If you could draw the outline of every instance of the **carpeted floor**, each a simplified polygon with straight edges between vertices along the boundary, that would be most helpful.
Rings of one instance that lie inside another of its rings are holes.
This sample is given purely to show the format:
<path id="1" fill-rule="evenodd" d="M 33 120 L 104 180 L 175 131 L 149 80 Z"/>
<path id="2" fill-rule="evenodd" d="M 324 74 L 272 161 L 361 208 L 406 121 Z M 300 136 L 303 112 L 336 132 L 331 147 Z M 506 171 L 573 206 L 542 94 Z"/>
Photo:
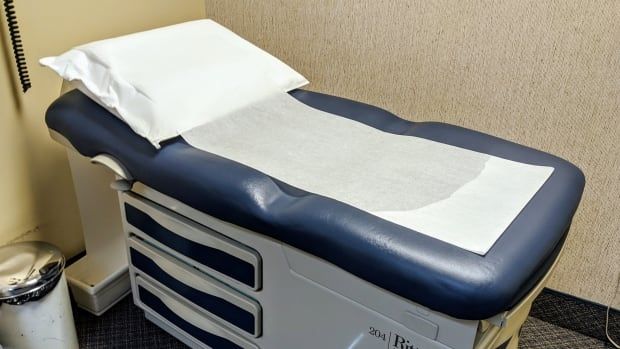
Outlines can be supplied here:
<path id="1" fill-rule="evenodd" d="M 76 310 L 75 318 L 81 349 L 88 349 L 138 348 L 161 349 L 187 348 L 183 344 L 146 320 L 140 310 L 132 304 L 132 297 L 127 297 L 99 318 L 80 309 Z M 520 348 L 543 349 L 556 349 L 577 348 L 581 349 L 612 348 L 611 346 L 602 341 L 535 318 L 530 317 L 522 330 Z"/>
<path id="2" fill-rule="evenodd" d="M 605 331 L 605 323 L 606 307 L 585 301 L 550 289 L 545 289 L 534 302 L 530 315 L 531 316 L 541 320 L 600 340 L 607 341 Z M 620 339 L 620 311 L 616 310 L 612 310 L 610 314 L 609 332 L 617 343 Z"/>
<path id="3" fill-rule="evenodd" d="M 543 349 L 559 349 L 578 348 L 582 349 L 591 348 L 593 349 L 598 348 L 613 348 L 611 345 L 599 340 L 546 322 L 533 317 L 529 317 L 521 333 L 521 339 L 519 348 Z"/>

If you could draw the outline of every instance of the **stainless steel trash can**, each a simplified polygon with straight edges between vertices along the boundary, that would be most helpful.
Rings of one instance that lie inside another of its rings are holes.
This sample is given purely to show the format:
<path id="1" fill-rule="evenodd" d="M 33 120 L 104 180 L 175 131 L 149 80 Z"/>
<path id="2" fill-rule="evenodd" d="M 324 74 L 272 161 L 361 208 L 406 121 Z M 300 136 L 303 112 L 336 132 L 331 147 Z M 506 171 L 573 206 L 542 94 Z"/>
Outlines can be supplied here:
<path id="1" fill-rule="evenodd" d="M 21 242 L 0 247 L 0 346 L 4 349 L 78 349 L 78 344 L 67 285 L 64 273 L 65 260 L 61 252 L 55 246 L 42 242 Z"/>

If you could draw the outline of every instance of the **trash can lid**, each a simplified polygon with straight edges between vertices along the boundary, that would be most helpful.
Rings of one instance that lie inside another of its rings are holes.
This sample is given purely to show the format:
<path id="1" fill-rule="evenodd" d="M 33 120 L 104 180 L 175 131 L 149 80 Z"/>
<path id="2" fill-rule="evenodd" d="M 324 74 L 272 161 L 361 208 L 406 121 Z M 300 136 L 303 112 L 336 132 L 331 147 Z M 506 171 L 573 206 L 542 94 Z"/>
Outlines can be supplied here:
<path id="1" fill-rule="evenodd" d="M 63 272 L 65 261 L 61 252 L 54 245 L 37 241 L 10 244 L 0 247 L 0 303 L 20 304 L 41 298 L 55 286 Z"/>

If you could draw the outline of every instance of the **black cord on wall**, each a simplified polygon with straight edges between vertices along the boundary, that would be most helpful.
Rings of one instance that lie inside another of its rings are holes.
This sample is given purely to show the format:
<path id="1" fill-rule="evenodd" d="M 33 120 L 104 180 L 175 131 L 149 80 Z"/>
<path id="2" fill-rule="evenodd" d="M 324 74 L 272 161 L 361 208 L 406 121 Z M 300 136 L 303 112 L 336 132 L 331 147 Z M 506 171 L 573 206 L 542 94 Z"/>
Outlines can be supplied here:
<path id="1" fill-rule="evenodd" d="M 32 87 L 29 75 L 21 38 L 20 34 L 13 0 L 3 0 L 3 3 L 7 20 L 8 29 L 13 51 L 16 66 L 23 92 L 25 92 Z"/>

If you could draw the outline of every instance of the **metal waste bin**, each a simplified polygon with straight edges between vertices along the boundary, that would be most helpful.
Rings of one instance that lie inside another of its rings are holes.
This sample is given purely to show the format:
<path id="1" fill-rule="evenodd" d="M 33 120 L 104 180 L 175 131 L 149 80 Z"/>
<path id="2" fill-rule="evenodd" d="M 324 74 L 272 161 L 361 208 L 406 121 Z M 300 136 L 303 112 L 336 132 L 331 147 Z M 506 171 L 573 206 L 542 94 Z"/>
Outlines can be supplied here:
<path id="1" fill-rule="evenodd" d="M 78 349 L 78 344 L 67 285 L 64 273 L 65 260 L 61 252 L 54 246 L 44 242 L 21 242 L 0 247 L 0 348 L 5 349 Z"/>

